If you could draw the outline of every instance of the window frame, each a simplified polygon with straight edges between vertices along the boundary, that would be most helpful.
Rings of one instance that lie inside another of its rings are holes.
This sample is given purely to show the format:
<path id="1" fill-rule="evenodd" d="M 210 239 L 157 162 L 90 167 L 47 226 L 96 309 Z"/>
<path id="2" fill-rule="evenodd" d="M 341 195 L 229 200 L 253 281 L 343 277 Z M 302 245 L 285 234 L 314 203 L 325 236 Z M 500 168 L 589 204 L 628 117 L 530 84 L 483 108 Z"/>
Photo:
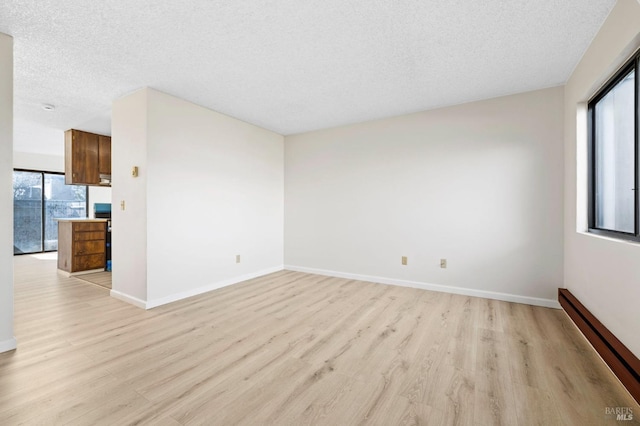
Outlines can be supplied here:
<path id="1" fill-rule="evenodd" d="M 24 253 L 15 253 L 12 255 L 16 256 L 29 255 L 56 252 L 59 250 L 45 250 L 45 246 L 44 242 L 45 236 L 46 218 L 46 209 L 44 195 L 45 197 L 44 190 L 41 193 L 41 200 L 42 234 L 42 250 L 40 251 Z M 45 174 L 54 175 L 59 175 L 64 176 L 66 173 L 41 170 L 28 169 L 22 168 L 13 168 L 13 172 L 19 172 L 40 173 L 42 177 L 42 182 L 44 183 Z M 87 219 L 89 216 L 89 185 L 78 185 L 81 186 L 85 186 L 86 191 L 85 200 L 86 207 L 85 208 Z"/>
<path id="2" fill-rule="evenodd" d="M 636 51 L 630 59 L 621 67 L 613 75 L 589 100 L 587 104 L 588 166 L 588 232 L 621 240 L 640 242 L 640 167 L 639 134 L 640 116 L 639 107 L 640 75 L 640 51 Z M 634 146 L 634 233 L 604 229 L 596 227 L 596 157 L 595 152 L 596 136 L 595 105 L 615 87 L 633 70 L 635 70 L 634 89 Z"/>

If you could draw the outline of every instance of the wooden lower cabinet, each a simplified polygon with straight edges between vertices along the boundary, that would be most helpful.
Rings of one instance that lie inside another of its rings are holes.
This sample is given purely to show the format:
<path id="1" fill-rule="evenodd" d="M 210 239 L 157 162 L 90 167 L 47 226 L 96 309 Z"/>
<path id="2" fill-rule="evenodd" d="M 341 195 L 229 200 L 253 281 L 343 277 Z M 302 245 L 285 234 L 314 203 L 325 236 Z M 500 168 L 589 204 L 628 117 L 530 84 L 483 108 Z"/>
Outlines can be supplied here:
<path id="1" fill-rule="evenodd" d="M 73 273 L 98 269 L 104 269 L 106 265 L 106 221 L 79 221 L 69 220 L 67 221 L 59 221 L 58 226 L 58 269 L 69 273 Z"/>

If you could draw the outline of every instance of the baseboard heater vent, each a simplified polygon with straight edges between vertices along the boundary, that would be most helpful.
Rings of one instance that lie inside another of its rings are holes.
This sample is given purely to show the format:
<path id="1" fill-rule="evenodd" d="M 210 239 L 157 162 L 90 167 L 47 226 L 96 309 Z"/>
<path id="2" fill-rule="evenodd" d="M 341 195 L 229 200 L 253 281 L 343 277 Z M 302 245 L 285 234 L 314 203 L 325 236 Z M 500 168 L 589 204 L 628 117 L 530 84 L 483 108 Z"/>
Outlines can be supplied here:
<path id="1" fill-rule="evenodd" d="M 581 304 L 568 289 L 558 289 L 558 302 L 572 320 L 631 394 L 636 401 L 640 402 L 640 360 L 597 319 L 585 306 Z"/>

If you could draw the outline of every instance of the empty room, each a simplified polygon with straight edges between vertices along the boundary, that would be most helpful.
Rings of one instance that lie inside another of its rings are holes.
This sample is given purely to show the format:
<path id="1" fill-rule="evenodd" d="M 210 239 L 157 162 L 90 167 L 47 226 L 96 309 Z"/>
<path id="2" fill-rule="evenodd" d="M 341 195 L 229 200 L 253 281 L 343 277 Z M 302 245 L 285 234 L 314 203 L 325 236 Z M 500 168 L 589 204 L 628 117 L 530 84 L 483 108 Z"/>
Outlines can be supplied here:
<path id="1" fill-rule="evenodd" d="M 0 424 L 5 425 L 587 425 L 640 424 L 640 81 L 640 0 L 496 1 L 477 2 L 413 1 L 155 1 L 45 2 L 8 0 L 0 3 Z"/>

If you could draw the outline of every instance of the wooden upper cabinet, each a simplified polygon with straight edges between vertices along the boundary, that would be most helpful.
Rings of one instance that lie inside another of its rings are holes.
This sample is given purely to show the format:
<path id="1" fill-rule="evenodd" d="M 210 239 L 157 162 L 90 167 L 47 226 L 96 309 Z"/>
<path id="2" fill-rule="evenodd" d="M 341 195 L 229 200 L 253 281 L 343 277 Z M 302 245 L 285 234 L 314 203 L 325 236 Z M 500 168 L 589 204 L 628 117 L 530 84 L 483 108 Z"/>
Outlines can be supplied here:
<path id="1" fill-rule="evenodd" d="M 65 184 L 93 185 L 100 185 L 101 180 L 99 175 L 111 175 L 111 138 L 106 136 L 99 135 L 73 129 L 65 131 Z"/>
<path id="2" fill-rule="evenodd" d="M 111 175 L 111 137 L 105 136 L 100 135 L 98 140 L 99 144 L 98 148 L 99 160 L 98 158 L 99 170 L 99 175 Z"/>

